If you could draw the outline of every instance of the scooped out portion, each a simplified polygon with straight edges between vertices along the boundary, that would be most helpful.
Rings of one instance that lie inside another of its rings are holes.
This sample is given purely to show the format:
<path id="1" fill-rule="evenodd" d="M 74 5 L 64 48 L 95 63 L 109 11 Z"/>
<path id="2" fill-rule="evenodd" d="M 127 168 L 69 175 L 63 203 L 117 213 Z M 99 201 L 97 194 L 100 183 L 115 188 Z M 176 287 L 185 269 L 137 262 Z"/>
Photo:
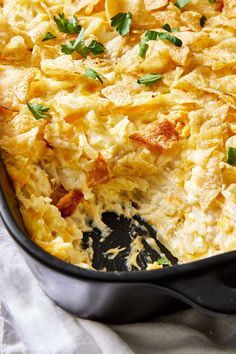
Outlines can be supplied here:
<path id="1" fill-rule="evenodd" d="M 146 269 L 158 269 L 170 264 L 159 248 L 158 240 L 182 263 L 193 261 L 236 249 L 236 0 L 191 0 L 187 1 L 145 0 L 67 0 L 33 1 L 3 0 L 0 13 L 0 145 L 4 162 L 13 184 L 26 227 L 33 241 L 55 257 L 83 268 L 95 269 L 94 243 L 107 242 L 111 231 L 104 219 L 105 213 L 114 213 L 125 220 L 133 220 L 129 249 L 116 234 L 116 245 L 103 251 L 110 260 L 125 256 L 128 270 L 141 269 L 138 261 L 147 246 L 161 256 L 157 259 L 152 255 L 145 264 Z M 155 237 L 150 235 L 147 227 L 137 230 L 135 222 L 140 217 L 156 231 Z M 94 232 L 101 232 L 99 240 Z M 107 271 L 105 264 L 100 270 Z"/>

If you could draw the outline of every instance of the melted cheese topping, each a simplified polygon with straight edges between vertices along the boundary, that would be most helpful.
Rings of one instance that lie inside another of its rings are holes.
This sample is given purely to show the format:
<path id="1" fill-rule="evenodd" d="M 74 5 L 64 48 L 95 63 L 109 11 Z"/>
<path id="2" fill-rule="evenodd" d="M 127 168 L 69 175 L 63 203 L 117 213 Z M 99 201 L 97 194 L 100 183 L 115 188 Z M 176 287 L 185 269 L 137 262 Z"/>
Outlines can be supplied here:
<path id="1" fill-rule="evenodd" d="M 182 263 L 236 249 L 236 168 L 228 164 L 225 151 L 227 146 L 236 146 L 236 0 L 217 0 L 213 5 L 207 0 L 193 0 L 181 10 L 174 5 L 175 1 L 161 0 L 33 0 L 1 0 L 0 17 L 0 144 L 5 164 L 13 182 L 25 224 L 33 241 L 53 255 L 65 261 L 87 268 L 92 267 L 93 252 L 91 247 L 85 250 L 81 247 L 83 232 L 88 231 L 92 220 L 95 227 L 105 229 L 100 215 L 105 211 L 111 211 L 131 217 L 135 214 L 141 215 L 158 230 L 158 237 Z M 53 17 L 63 12 L 68 19 L 77 16 L 78 22 L 85 30 L 86 45 L 95 39 L 106 47 L 106 52 L 98 56 L 90 54 L 84 59 L 77 52 L 67 56 L 61 52 L 61 46 L 77 36 L 59 32 Z M 172 27 L 180 29 L 172 34 L 183 41 L 181 48 L 166 40 L 148 41 L 149 47 L 145 60 L 139 56 L 139 44 L 146 30 L 166 31 L 160 27 L 167 23 Z M 133 19 L 130 33 L 122 38 L 111 25 L 111 18 L 119 13 L 132 12 Z M 51 119 L 36 120 L 26 107 L 26 99 L 49 108 Z M 149 86 L 139 85 L 136 80 L 149 73 L 163 74 L 163 79 Z M 84 75 L 84 71 L 90 67 L 103 77 L 103 84 Z M 135 249 L 129 259 L 133 265 L 140 247 L 135 244 Z M 52 33 L 58 38 L 42 42 L 47 31 Z M 200 20 L 203 15 L 208 19 L 202 28 Z M 60 200 L 53 201 L 60 193 Z"/>

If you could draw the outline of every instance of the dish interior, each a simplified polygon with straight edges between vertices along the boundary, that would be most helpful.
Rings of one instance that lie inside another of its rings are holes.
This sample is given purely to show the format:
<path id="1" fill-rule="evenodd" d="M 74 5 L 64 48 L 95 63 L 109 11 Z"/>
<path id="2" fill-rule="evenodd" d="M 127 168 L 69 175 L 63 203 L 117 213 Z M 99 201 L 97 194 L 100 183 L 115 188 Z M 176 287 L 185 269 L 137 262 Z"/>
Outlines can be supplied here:
<path id="1" fill-rule="evenodd" d="M 184 263 L 235 250 L 236 156 L 236 3 L 230 0 L 154 1 L 147 0 L 33 1 L 3 0 L 0 12 L 1 51 L 0 62 L 0 146 L 4 163 L 13 184 L 25 226 L 32 240 L 47 252 L 64 261 L 86 269 L 109 270 L 149 270 L 162 268 L 176 262 Z M 114 223 L 116 232 L 112 231 L 109 219 Z"/>

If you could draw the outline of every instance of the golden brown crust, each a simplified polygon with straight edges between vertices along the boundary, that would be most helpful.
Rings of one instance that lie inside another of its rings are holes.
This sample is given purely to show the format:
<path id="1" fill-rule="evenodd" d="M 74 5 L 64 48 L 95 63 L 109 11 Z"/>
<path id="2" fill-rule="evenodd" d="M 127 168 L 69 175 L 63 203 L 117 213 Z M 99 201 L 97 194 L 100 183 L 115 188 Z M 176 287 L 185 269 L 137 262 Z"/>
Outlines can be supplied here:
<path id="1" fill-rule="evenodd" d="M 89 179 L 89 186 L 92 187 L 103 184 L 109 181 L 110 179 L 110 171 L 108 166 L 101 153 L 99 151 L 98 157 L 95 161 L 94 163 L 94 167 Z"/>
<path id="2" fill-rule="evenodd" d="M 131 139 L 147 146 L 151 150 L 153 150 L 162 153 L 170 149 L 177 143 L 178 139 L 178 133 L 175 129 L 174 125 L 169 120 L 165 119 L 161 121 L 156 121 L 151 123 L 146 126 L 142 132 L 137 132 L 131 135 L 130 138 Z"/>
<path id="3" fill-rule="evenodd" d="M 84 197 L 83 193 L 79 190 L 74 190 L 70 191 L 60 199 L 56 205 L 56 207 L 60 210 L 62 217 L 67 217 L 72 215 L 80 202 L 82 201 Z"/>

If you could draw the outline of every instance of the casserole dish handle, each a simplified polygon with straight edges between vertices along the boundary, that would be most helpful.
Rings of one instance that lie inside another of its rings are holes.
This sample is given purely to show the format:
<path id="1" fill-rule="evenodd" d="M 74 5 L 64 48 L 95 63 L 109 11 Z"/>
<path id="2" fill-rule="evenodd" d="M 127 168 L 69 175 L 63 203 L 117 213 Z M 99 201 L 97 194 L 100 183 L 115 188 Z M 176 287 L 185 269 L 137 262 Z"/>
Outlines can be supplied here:
<path id="1" fill-rule="evenodd" d="M 232 314 L 236 314 L 236 263 L 232 263 L 227 265 L 217 265 L 216 267 L 209 269 L 205 268 L 200 271 L 183 276 L 168 280 L 164 285 L 166 289 L 170 293 L 177 298 L 192 306 L 201 308 L 201 309 L 211 313 Z"/>

